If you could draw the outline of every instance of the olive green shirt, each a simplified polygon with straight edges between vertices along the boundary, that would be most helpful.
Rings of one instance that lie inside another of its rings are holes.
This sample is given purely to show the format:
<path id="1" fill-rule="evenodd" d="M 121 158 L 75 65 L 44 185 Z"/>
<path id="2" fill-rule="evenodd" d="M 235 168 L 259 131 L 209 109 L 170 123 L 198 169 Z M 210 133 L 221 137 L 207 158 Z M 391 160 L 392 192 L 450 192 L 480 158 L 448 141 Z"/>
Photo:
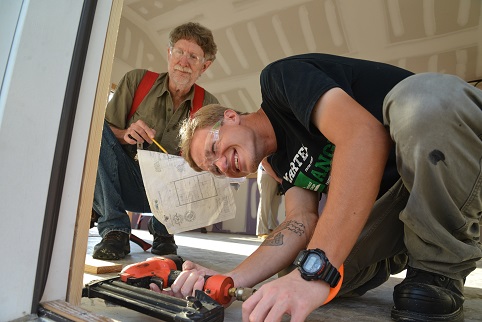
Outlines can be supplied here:
<path id="1" fill-rule="evenodd" d="M 111 125 L 120 129 L 126 129 L 131 124 L 140 119 L 156 131 L 155 140 L 170 154 L 179 155 L 179 140 L 178 133 L 182 121 L 190 116 L 190 112 L 194 95 L 194 85 L 187 98 L 179 107 L 175 112 L 171 95 L 168 89 L 168 73 L 161 73 L 146 96 L 140 104 L 131 119 L 127 120 L 132 104 L 135 92 L 146 71 L 145 69 L 137 69 L 127 72 L 120 81 L 112 98 L 107 105 L 105 116 L 105 120 Z M 203 105 L 218 103 L 217 98 L 205 90 Z M 126 151 L 133 157 L 136 153 L 136 145 L 125 145 Z M 155 144 L 151 144 L 148 148 L 150 150 L 161 151 Z"/>

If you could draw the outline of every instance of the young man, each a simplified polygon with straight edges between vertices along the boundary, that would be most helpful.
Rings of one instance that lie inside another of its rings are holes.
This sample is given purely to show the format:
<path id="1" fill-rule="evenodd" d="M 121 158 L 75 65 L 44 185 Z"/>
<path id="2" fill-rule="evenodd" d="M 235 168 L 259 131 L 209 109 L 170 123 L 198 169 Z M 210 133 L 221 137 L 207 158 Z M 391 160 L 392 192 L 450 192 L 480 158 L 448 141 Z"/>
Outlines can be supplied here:
<path id="1" fill-rule="evenodd" d="M 231 177 L 240 177 L 255 172 L 261 160 L 267 156 L 285 191 L 286 220 L 269 236 L 255 252 L 228 274 L 238 286 L 252 287 L 293 263 L 299 268 L 276 280 L 265 284 L 243 304 L 243 321 L 279 321 L 284 313 L 291 315 L 291 321 L 304 321 L 310 312 L 322 305 L 340 282 L 340 270 L 343 263 L 344 275 L 339 295 L 361 295 L 385 282 L 390 275 L 407 269 L 407 277 L 394 290 L 393 319 L 407 321 L 463 321 L 463 288 L 465 277 L 476 268 L 476 261 L 482 257 L 479 222 L 482 211 L 482 91 L 454 76 L 430 73 L 415 75 L 408 71 L 386 64 L 321 54 L 308 54 L 283 59 L 266 66 L 261 75 L 262 105 L 256 113 L 244 114 L 216 105 L 206 107 L 180 129 L 182 154 L 193 168 Z M 203 286 L 203 275 L 217 273 L 187 261 L 183 272 L 171 288 L 172 295 L 183 296 Z M 328 193 L 323 212 L 317 214 L 320 192 Z"/>
<path id="2" fill-rule="evenodd" d="M 133 115 L 131 113 L 134 96 L 147 70 L 139 69 L 128 72 L 119 83 L 113 97 L 107 106 L 105 118 L 93 204 L 93 215 L 98 215 L 98 230 L 103 240 L 94 247 L 93 257 L 98 259 L 115 260 L 124 258 L 130 251 L 129 238 L 131 223 L 126 211 L 141 212 L 151 212 L 144 187 L 139 165 L 136 159 L 137 142 L 149 144 L 148 150 L 160 151 L 150 138 L 153 138 L 171 154 L 179 154 L 179 143 L 178 132 L 181 122 L 189 117 L 195 96 L 195 83 L 215 59 L 217 48 L 211 31 L 197 23 L 186 23 L 172 30 L 169 37 L 168 60 L 168 72 L 159 75 Z M 156 218 L 152 217 L 148 227 L 154 238 L 152 253 L 158 255 L 177 254 L 177 247 L 174 238 Z M 206 91 L 199 101 L 204 105 L 219 102 L 213 95 Z"/>

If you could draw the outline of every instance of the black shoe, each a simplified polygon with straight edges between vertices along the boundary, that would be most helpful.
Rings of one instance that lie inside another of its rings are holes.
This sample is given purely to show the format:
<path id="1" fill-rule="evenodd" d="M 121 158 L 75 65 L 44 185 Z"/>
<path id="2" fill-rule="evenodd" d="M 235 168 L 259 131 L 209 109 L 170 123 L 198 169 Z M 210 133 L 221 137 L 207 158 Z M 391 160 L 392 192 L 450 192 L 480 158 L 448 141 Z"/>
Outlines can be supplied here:
<path id="1" fill-rule="evenodd" d="M 464 295 L 464 281 L 452 279 L 445 276 L 413 268 L 408 267 L 406 278 L 399 284 L 395 286 L 393 295 L 394 305 L 391 312 L 391 316 L 394 321 L 464 321 L 463 309 Z"/>
<path id="2" fill-rule="evenodd" d="M 123 259 L 126 255 L 130 253 L 129 234 L 119 231 L 111 231 L 103 237 L 101 242 L 94 246 L 94 251 L 92 256 L 94 259 L 111 260 L 116 260 Z"/>
<path id="3" fill-rule="evenodd" d="M 163 255 L 176 255 L 178 246 L 175 243 L 173 235 L 164 236 L 156 235 L 155 233 L 154 238 L 153 244 L 152 246 L 151 253 L 162 256 Z"/>
<path id="4" fill-rule="evenodd" d="M 166 235 L 162 236 L 155 232 L 153 226 L 152 217 L 148 224 L 148 230 L 153 236 L 153 244 L 151 249 L 151 253 L 162 256 L 163 255 L 167 255 L 171 254 L 176 255 L 178 246 L 175 244 L 174 235 Z"/>

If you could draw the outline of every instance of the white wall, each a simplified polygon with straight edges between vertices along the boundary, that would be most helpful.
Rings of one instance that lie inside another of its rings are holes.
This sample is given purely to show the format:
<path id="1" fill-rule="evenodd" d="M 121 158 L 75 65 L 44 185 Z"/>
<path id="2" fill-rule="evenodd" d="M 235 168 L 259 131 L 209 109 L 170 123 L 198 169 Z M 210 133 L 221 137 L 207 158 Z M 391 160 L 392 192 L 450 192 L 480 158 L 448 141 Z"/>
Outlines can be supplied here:
<path id="1" fill-rule="evenodd" d="M 3 81 L 10 52 L 17 47 L 13 43 L 17 22 L 20 18 L 22 3 L 21 1 L 2 1 L 0 4 L 0 70 L 0 94 L 2 90 Z M 4 104 L 0 101 L 0 124 L 2 123 L 2 119 L 4 108 Z"/>
<path id="2" fill-rule="evenodd" d="M 92 111 L 96 94 L 96 89 L 109 19 L 111 5 L 111 1 L 99 0 L 97 4 L 84 70 L 73 131 L 60 210 L 58 225 L 50 269 L 46 287 L 41 302 L 59 299 L 65 300 L 66 288 L 69 281 L 71 255 L 73 244 L 73 240 L 81 186 L 83 171 L 92 115 Z"/>
<path id="3" fill-rule="evenodd" d="M 83 1 L 75 0 L 49 0 L 35 1 L 1 0 L 0 5 L 0 71 L 5 70 L 0 95 L 0 152 L 0 203 L 2 207 L 2 233 L 0 239 L 2 290 L 0 294 L 0 321 L 7 321 L 29 315 L 31 310 L 40 241 L 55 147 L 66 87 Z M 52 264 L 54 273 L 59 273 L 59 279 L 54 281 L 55 286 L 49 285 L 44 295 L 48 298 L 65 298 L 74 225 L 77 208 L 79 180 L 83 165 L 86 141 L 99 69 L 98 62 L 86 68 L 85 84 L 89 86 L 82 86 L 76 120 L 70 152 L 77 160 L 70 158 L 65 186 L 55 247 L 57 252 L 53 256 L 53 262 L 61 258 L 60 262 Z M 97 54 L 89 51 L 90 61 L 101 53 L 105 30 L 97 35 L 94 29 L 91 34 L 97 37 Z M 99 1 L 98 7 L 104 7 L 103 18 L 96 24 L 105 25 L 109 12 L 110 1 Z"/>

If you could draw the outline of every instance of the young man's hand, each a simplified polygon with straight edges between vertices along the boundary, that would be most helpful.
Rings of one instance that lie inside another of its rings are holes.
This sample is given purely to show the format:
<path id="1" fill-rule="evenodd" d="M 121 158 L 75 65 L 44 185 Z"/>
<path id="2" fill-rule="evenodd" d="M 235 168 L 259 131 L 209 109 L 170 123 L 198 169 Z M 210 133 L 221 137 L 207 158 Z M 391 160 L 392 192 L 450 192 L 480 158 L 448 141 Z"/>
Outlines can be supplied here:
<path id="1" fill-rule="evenodd" d="M 302 278 L 297 269 L 289 274 L 264 285 L 247 300 L 243 303 L 242 310 L 243 321 L 280 321 L 285 313 L 291 316 L 291 322 L 303 322 L 309 314 L 324 303 L 328 296 L 330 289 L 329 285 L 322 281 L 307 281 Z"/>
<path id="2" fill-rule="evenodd" d="M 213 270 L 208 269 L 200 265 L 194 263 L 190 261 L 183 262 L 183 270 L 172 285 L 170 286 L 170 290 L 162 290 L 162 294 L 163 293 L 180 298 L 184 298 L 187 296 L 194 296 L 195 290 L 202 290 L 205 282 L 205 276 L 210 275 L 219 275 L 219 273 Z M 159 288 L 156 284 L 152 283 L 150 286 L 150 289 L 157 292 L 161 292 Z"/>

